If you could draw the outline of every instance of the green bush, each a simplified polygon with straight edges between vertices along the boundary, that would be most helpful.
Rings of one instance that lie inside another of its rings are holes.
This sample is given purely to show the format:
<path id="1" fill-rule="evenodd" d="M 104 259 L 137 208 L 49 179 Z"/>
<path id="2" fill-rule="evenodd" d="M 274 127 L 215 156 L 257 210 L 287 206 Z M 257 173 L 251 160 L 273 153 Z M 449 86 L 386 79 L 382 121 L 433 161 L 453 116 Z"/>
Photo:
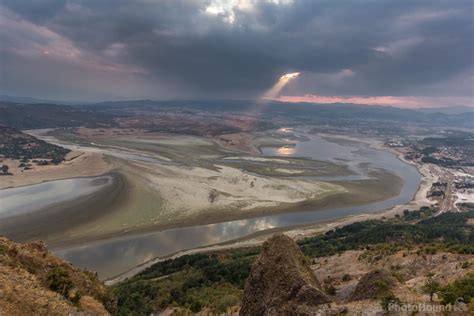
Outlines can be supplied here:
<path id="1" fill-rule="evenodd" d="M 474 273 L 470 273 L 465 277 L 457 280 L 452 283 L 445 286 L 441 287 L 439 291 L 443 304 L 447 305 L 448 304 L 455 304 L 458 299 L 462 298 L 465 303 L 469 303 L 474 296 Z"/>
<path id="2" fill-rule="evenodd" d="M 0 255 L 2 255 L 7 254 L 8 250 L 8 246 L 1 244 L 0 245 Z"/>
<path id="3" fill-rule="evenodd" d="M 382 307 L 385 312 L 389 312 L 390 310 L 390 306 L 393 305 L 401 305 L 401 300 L 392 293 L 390 292 L 382 298 L 380 303 Z"/>
<path id="4" fill-rule="evenodd" d="M 74 285 L 67 271 L 61 267 L 58 266 L 49 271 L 47 275 L 47 279 L 48 287 L 52 290 L 63 295 L 64 297 L 69 298 L 69 294 L 72 289 Z"/>
<path id="5" fill-rule="evenodd" d="M 195 312 L 205 307 L 222 314 L 228 307 L 236 304 L 241 299 L 245 282 L 250 272 L 251 266 L 260 251 L 259 246 L 249 249 L 233 250 L 222 253 L 189 255 L 157 263 L 132 278 L 113 287 L 111 291 L 117 298 L 118 315 L 146 315 L 170 306 L 179 306 Z M 457 253 L 474 253 L 474 236 L 473 227 L 467 224 L 467 219 L 474 217 L 474 211 L 462 213 L 445 213 L 436 217 L 424 218 L 432 210 L 422 208 L 419 213 L 408 212 L 403 217 L 411 217 L 409 221 L 398 219 L 384 221 L 372 220 L 356 223 L 330 231 L 324 234 L 298 241 L 299 246 L 305 255 L 311 258 L 333 255 L 344 251 L 357 249 L 366 250 L 359 258 L 372 262 L 382 259 L 402 249 L 412 249 L 421 245 L 431 253 L 440 249 Z M 389 295 L 388 285 L 383 282 L 377 285 L 380 292 L 379 298 L 385 299 L 387 304 L 396 298 Z M 332 294 L 335 290 L 328 286 L 327 290 Z M 348 276 L 343 276 L 343 281 L 348 281 Z M 398 280 L 403 279 L 395 273 Z M 455 292 L 453 287 L 449 293 Z M 410 220 L 417 218 L 416 222 Z"/>
<path id="6" fill-rule="evenodd" d="M 388 283 L 382 280 L 376 280 L 374 283 L 374 287 L 375 287 L 378 294 L 377 293 L 377 297 L 382 297 L 387 295 L 390 291 L 389 292 L 390 287 Z"/>
<path id="7" fill-rule="evenodd" d="M 468 219 L 474 217 L 474 211 L 460 213 L 445 213 L 438 216 L 421 220 L 415 224 L 393 221 L 371 220 L 354 223 L 328 232 L 322 235 L 304 239 L 298 242 L 305 255 L 312 257 L 319 257 L 333 255 L 339 252 L 349 250 L 360 249 L 368 245 L 383 244 L 389 244 L 392 250 L 396 251 L 396 245 L 402 245 L 408 247 L 415 244 L 432 244 L 435 240 L 439 247 L 452 252 L 459 253 L 474 254 L 474 228 L 466 223 Z M 426 248 L 428 253 L 435 253 L 437 249 L 430 246 Z"/>
<path id="8" fill-rule="evenodd" d="M 235 295 L 227 294 L 219 298 L 215 304 L 217 311 L 221 313 L 225 313 L 229 307 L 234 306 L 239 304 L 241 300 L 241 298 Z"/>
<path id="9" fill-rule="evenodd" d="M 436 294 L 440 289 L 441 285 L 430 276 L 422 287 L 422 291 L 430 296 L 430 301 L 434 300 L 433 299 L 434 294 Z"/>

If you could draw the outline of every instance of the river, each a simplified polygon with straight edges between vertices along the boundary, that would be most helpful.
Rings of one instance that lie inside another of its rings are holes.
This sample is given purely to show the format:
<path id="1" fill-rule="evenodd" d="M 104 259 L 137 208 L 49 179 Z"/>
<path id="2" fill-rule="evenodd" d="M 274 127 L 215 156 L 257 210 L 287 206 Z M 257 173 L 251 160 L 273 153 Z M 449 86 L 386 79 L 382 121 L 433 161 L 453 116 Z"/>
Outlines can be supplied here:
<path id="1" fill-rule="evenodd" d="M 106 279 L 121 273 L 154 258 L 166 256 L 181 251 L 228 241 L 239 238 L 268 229 L 288 227 L 331 220 L 354 214 L 375 212 L 408 202 L 412 199 L 420 184 L 420 175 L 414 166 L 404 163 L 391 153 L 371 148 L 367 143 L 359 142 L 342 142 L 311 135 L 308 141 L 299 142 L 293 147 L 282 147 L 278 148 L 270 147 L 262 148 L 263 156 L 281 156 L 304 157 L 335 162 L 343 161 L 360 175 L 365 176 L 363 172 L 368 168 L 382 168 L 395 174 L 404 180 L 404 184 L 399 194 L 383 201 L 357 206 L 300 212 L 294 211 L 289 213 L 196 226 L 179 228 L 132 236 L 126 236 L 61 250 L 54 252 L 59 256 L 71 262 L 77 266 L 98 272 L 101 279 Z"/>

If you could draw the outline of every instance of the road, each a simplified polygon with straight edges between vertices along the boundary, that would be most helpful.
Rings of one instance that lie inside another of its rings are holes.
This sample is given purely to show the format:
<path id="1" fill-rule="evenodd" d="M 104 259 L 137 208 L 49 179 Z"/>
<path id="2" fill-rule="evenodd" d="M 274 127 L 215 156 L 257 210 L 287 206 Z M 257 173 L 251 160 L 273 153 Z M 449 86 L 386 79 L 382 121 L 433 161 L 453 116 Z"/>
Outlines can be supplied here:
<path id="1" fill-rule="evenodd" d="M 444 198 L 441 202 L 440 206 L 440 210 L 438 214 L 441 214 L 446 212 L 455 211 L 459 212 L 459 211 L 454 205 L 455 200 L 456 202 L 456 197 L 453 192 L 454 192 L 454 175 L 450 172 L 446 172 L 446 181 L 447 185 Z"/>

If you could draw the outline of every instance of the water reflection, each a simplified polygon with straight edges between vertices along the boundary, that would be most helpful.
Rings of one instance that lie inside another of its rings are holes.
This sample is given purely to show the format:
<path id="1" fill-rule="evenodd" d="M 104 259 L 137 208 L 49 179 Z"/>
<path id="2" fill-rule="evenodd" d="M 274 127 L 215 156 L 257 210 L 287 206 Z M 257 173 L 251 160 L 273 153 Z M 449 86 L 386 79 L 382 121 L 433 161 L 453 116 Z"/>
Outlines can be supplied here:
<path id="1" fill-rule="evenodd" d="M 277 129 L 278 132 L 285 133 L 290 133 L 294 130 L 292 128 L 284 127 Z"/>
<path id="2" fill-rule="evenodd" d="M 180 251 L 228 241 L 260 231 L 277 227 L 291 226 L 314 222 L 319 222 L 362 212 L 373 212 L 384 208 L 388 205 L 401 203 L 404 198 L 396 197 L 389 202 L 385 201 L 362 206 L 342 208 L 312 212 L 305 212 L 293 213 L 213 224 L 175 229 L 106 241 L 56 252 L 60 256 L 80 267 L 96 270 L 101 278 L 105 279 L 121 273 L 133 267 L 160 256 L 166 256 Z"/>
<path id="3" fill-rule="evenodd" d="M 281 146 L 283 147 L 278 147 L 276 150 L 276 154 L 282 156 L 287 156 L 294 155 L 296 150 L 294 146 Z"/>
<path id="4" fill-rule="evenodd" d="M 67 201 L 91 194 L 111 185 L 113 182 L 112 176 L 102 176 L 100 177 L 89 177 L 58 180 L 31 185 L 15 188 L 4 189 L 0 190 L 0 218 L 5 218 L 10 216 L 24 214 L 38 210 Z"/>

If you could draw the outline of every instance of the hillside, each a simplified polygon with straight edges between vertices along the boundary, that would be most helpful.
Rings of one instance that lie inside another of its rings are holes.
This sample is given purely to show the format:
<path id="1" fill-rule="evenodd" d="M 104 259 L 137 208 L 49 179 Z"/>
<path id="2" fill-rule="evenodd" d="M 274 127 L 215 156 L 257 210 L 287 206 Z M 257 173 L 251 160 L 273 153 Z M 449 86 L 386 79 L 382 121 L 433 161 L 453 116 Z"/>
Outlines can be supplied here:
<path id="1" fill-rule="evenodd" d="M 466 311 L 474 306 L 452 301 L 461 298 L 467 303 L 473 295 L 474 275 L 472 267 L 474 261 L 471 255 L 455 255 L 444 252 L 437 255 L 414 255 L 408 252 L 387 254 L 383 258 L 371 262 L 367 261 L 363 251 L 351 251 L 310 261 L 306 260 L 292 239 L 283 235 L 276 235 L 265 242 L 261 254 L 253 265 L 243 293 L 243 301 L 240 315 L 313 315 L 317 312 L 326 315 L 383 313 L 385 311 L 396 311 L 404 306 L 424 304 L 432 306 L 433 310 L 453 310 Z M 430 290 L 440 294 L 440 300 L 430 301 Z"/>
<path id="2" fill-rule="evenodd" d="M 474 311 L 474 210 L 463 213 L 447 213 L 433 218 L 434 209 L 424 208 L 418 211 L 405 212 L 403 216 L 394 219 L 359 222 L 314 237 L 302 239 L 296 243 L 289 237 L 277 235 L 269 239 L 263 246 L 189 255 L 160 262 L 131 278 L 107 289 L 95 274 L 77 269 L 70 264 L 52 255 L 41 242 L 18 244 L 0 237 L 0 310 L 8 315 L 60 315 L 81 313 L 97 315 L 147 315 L 152 314 L 175 315 L 214 315 L 225 313 L 247 315 L 272 315 L 276 312 L 304 315 L 311 315 L 316 311 L 328 314 L 382 312 L 404 306 L 429 306 L 444 311 L 457 309 L 466 313 Z"/>
<path id="3" fill-rule="evenodd" d="M 99 110 L 86 109 L 79 107 L 65 105 L 44 103 L 36 104 L 28 104 L 0 101 L 0 125 L 5 125 L 20 129 L 29 129 L 52 128 L 64 127 L 85 126 L 108 126 L 113 124 L 113 118 L 119 117 L 112 113 L 104 113 Z"/>
<path id="4" fill-rule="evenodd" d="M 5 315 L 65 315 L 83 312 L 90 315 L 107 315 L 113 310 L 114 302 L 112 298 L 108 296 L 106 289 L 93 273 L 80 270 L 68 263 L 52 255 L 41 242 L 37 242 L 26 244 L 17 244 L 5 238 L 0 238 L 0 314 Z M 104 306 L 109 308 L 108 312 Z"/>
<path id="5" fill-rule="evenodd" d="M 332 301 L 324 291 L 318 279 L 311 269 L 308 261 L 296 244 L 291 238 L 284 235 L 275 235 L 264 243 L 261 254 L 253 265 L 245 286 L 240 315 L 275 315 L 310 314 L 315 306 L 328 304 Z"/>
<path id="6" fill-rule="evenodd" d="M 462 296 L 467 303 L 474 297 L 474 277 L 468 273 L 474 272 L 474 210 L 464 213 L 449 213 L 430 218 L 437 210 L 424 208 L 418 211 L 407 212 L 401 217 L 388 220 L 374 220 L 356 223 L 310 238 L 299 240 L 298 245 L 326 294 L 331 300 L 331 307 L 324 305 L 320 307 L 332 312 L 349 311 L 365 312 L 375 310 L 383 311 L 389 302 L 420 303 L 430 304 L 429 296 L 422 287 L 432 281 L 440 285 L 435 289 L 440 295 L 434 305 L 454 304 L 457 297 Z M 185 256 L 160 262 L 131 278 L 115 286 L 111 290 L 117 297 L 118 315 L 127 315 L 133 311 L 142 315 L 157 312 L 185 311 L 218 313 L 238 311 L 245 296 L 245 283 L 251 272 L 252 265 L 259 256 L 259 247 Z M 266 267 L 272 271 L 270 260 L 265 259 L 260 271 L 265 274 Z M 275 267 L 275 277 L 264 277 L 265 280 L 279 280 L 282 272 Z M 290 256 L 294 252 L 289 245 L 285 253 Z M 273 289 L 279 287 L 265 285 L 266 291 Z M 290 262 L 294 259 L 280 259 L 278 262 Z M 354 295 L 357 288 L 362 292 L 361 296 Z M 298 268 L 294 271 L 303 270 L 307 268 Z"/>
<path id="7" fill-rule="evenodd" d="M 137 100 L 133 101 L 104 102 L 95 104 L 73 105 L 46 103 L 28 103 L 0 101 L 0 124 L 22 129 L 56 128 L 85 126 L 90 127 L 100 127 L 120 126 L 124 128 L 143 128 L 150 131 L 202 135 L 207 134 L 214 135 L 247 130 L 249 126 L 256 130 L 276 128 L 276 121 L 285 125 L 314 125 L 314 131 L 326 132 L 329 130 L 341 133 L 351 130 L 372 136 L 383 135 L 405 135 L 409 129 L 412 133 L 414 124 L 419 131 L 425 130 L 428 135 L 444 128 L 471 128 L 474 117 L 474 111 L 456 114 L 452 113 L 428 113 L 415 110 L 375 106 L 347 104 L 319 104 L 272 102 L 264 109 L 258 118 L 253 117 L 253 111 L 260 106 L 255 100 L 208 100 L 198 101 L 180 100 L 168 101 Z M 248 126 L 247 122 L 254 122 Z"/>
<path id="8" fill-rule="evenodd" d="M 64 158 L 64 156 L 71 150 L 55 145 L 54 145 L 38 139 L 31 135 L 22 132 L 14 128 L 0 125 L 0 157 L 15 159 L 47 159 L 59 164 Z"/>

